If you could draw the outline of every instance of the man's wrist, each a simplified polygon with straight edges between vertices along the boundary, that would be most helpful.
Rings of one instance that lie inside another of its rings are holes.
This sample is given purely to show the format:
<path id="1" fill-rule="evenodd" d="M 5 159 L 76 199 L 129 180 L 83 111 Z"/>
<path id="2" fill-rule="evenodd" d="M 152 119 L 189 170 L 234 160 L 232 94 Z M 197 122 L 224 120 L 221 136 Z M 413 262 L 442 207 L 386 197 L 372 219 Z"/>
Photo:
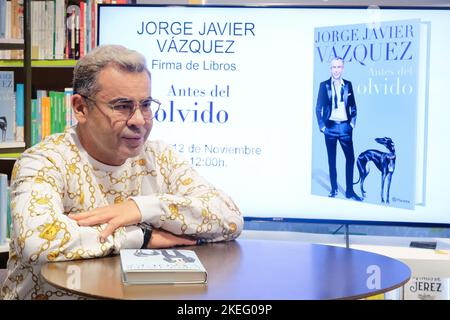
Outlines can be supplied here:
<path id="1" fill-rule="evenodd" d="M 153 229 L 151 225 L 141 224 L 143 225 L 139 225 L 143 232 L 143 243 L 141 247 L 141 249 L 145 249 L 147 248 L 152 236 Z"/>

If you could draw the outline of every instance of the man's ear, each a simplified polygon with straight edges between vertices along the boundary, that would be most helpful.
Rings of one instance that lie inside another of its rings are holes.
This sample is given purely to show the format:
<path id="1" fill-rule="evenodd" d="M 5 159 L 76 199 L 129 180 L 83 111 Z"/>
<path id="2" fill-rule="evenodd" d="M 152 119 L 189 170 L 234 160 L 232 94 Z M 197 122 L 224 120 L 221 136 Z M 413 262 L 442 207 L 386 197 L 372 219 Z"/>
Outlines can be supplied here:
<path id="1" fill-rule="evenodd" d="M 85 100 L 82 96 L 78 94 L 74 94 L 71 99 L 72 105 L 72 109 L 76 118 L 79 123 L 84 123 L 86 122 L 89 110 L 89 107 L 86 105 Z"/>

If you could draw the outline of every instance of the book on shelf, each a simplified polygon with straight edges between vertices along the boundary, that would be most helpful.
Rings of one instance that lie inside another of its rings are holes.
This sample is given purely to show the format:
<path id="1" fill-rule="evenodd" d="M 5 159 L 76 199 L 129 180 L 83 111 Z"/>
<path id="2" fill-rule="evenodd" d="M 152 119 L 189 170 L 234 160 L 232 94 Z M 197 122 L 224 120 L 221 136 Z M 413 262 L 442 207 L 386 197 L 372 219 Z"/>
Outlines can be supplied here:
<path id="1" fill-rule="evenodd" d="M 15 104 L 14 81 L 14 71 L 0 71 L 0 144 L 9 141 L 14 141 L 15 123 Z"/>
<path id="2" fill-rule="evenodd" d="M 70 59 L 80 59 L 80 37 L 79 39 L 80 33 L 80 6 L 74 4 L 67 7 L 66 32 L 66 56 Z"/>
<path id="3" fill-rule="evenodd" d="M 5 0 L 0 0 L 0 38 L 6 38 L 6 17 L 7 5 L 7 1 Z"/>
<path id="4" fill-rule="evenodd" d="M 7 219 L 6 217 L 7 223 L 6 239 L 11 239 L 12 223 L 11 203 L 11 190 L 9 186 L 8 185 L 6 200 L 7 198 Z"/>
<path id="5" fill-rule="evenodd" d="M 20 83 L 16 84 L 16 93 L 14 90 L 14 71 L 0 71 L 0 149 L 9 148 L 21 148 L 25 146 L 24 139 L 24 85 Z"/>
<path id="6" fill-rule="evenodd" d="M 42 123 L 42 139 L 45 139 L 47 136 L 51 135 L 51 129 L 52 125 L 51 120 L 51 98 L 48 96 L 43 96 L 41 100 Z"/>
<path id="7" fill-rule="evenodd" d="M 76 1 L 54 0 L 30 1 L 30 17 L 29 26 L 31 38 L 31 58 L 35 60 L 42 60 L 79 59 L 96 46 L 97 40 L 97 5 L 102 3 L 111 4 L 121 4 L 132 3 L 128 0 L 84 0 Z M 24 39 L 24 0 L 0 0 L 0 38 L 13 39 Z M 0 59 L 22 59 L 24 55 L 22 50 L 1 50 Z"/>
<path id="8" fill-rule="evenodd" d="M 20 83 L 16 83 L 16 91 L 15 98 L 16 96 L 15 104 L 16 102 L 15 115 L 16 126 L 15 131 L 15 140 L 19 142 L 24 142 L 24 84 Z"/>
<path id="9" fill-rule="evenodd" d="M 71 98 L 73 94 L 73 88 L 64 88 L 64 92 L 41 90 L 36 90 L 36 99 L 32 99 L 31 104 L 31 145 L 34 145 L 49 135 L 56 133 L 62 132 L 67 128 L 72 126 L 77 123 L 71 107 Z"/>
<path id="10" fill-rule="evenodd" d="M 6 174 L 0 173 L 0 245 L 5 245 L 8 234 L 8 193 L 9 193 L 8 186 L 8 177 Z"/>
<path id="11" fill-rule="evenodd" d="M 196 283 L 201 284 L 207 282 L 207 271 L 194 251 L 190 250 L 166 249 L 155 250 L 151 249 L 122 249 L 120 252 L 120 258 L 123 282 L 127 284 L 192 284 Z"/>
<path id="12" fill-rule="evenodd" d="M 5 28 L 8 33 L 7 38 L 16 39 L 24 39 L 23 27 L 24 11 L 24 0 L 10 0 L 10 5 L 7 9 L 10 14 L 10 18 L 4 19 L 10 22 L 10 26 Z M 22 50 L 10 50 L 10 59 L 23 59 L 24 55 Z"/>
<path id="13" fill-rule="evenodd" d="M 70 127 L 76 124 L 77 124 L 77 120 L 73 111 L 71 99 L 73 95 L 73 88 L 64 88 L 64 99 L 65 113 L 64 111 L 65 117 L 65 122 L 66 128 Z"/>

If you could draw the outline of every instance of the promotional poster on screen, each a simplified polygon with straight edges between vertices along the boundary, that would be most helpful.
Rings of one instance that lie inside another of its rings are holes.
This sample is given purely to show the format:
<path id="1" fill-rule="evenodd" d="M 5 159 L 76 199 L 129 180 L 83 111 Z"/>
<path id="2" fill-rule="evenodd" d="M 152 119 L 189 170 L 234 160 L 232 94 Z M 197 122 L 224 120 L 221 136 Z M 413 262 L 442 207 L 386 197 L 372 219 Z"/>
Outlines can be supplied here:
<path id="1" fill-rule="evenodd" d="M 99 44 L 121 44 L 143 53 L 152 76 L 152 96 L 163 103 L 155 115 L 150 139 L 168 141 L 199 173 L 231 196 L 246 217 L 398 222 L 407 223 L 450 223 L 445 181 L 450 180 L 450 148 L 443 132 L 450 114 L 447 101 L 450 61 L 445 53 L 450 51 L 447 34 L 450 30 L 450 10 L 372 10 L 352 8 L 275 8 L 168 6 L 99 6 Z M 354 157 L 353 177 L 347 175 L 345 155 L 339 139 L 336 144 L 336 193 L 330 197 L 331 187 L 329 160 L 325 138 L 330 128 L 319 128 L 317 106 L 320 84 L 331 78 L 331 60 L 340 56 L 344 62 L 342 91 L 325 91 L 330 106 L 335 100 L 331 95 L 337 93 L 341 114 L 333 113 L 332 120 L 348 130 Z M 354 101 L 355 114 L 345 111 L 348 101 Z M 356 196 L 349 197 L 347 191 L 352 187 Z M 120 25 L 120 33 L 117 29 L 118 20 L 129 22 Z"/>
<path id="2" fill-rule="evenodd" d="M 350 93 L 346 87 L 345 94 L 354 96 L 356 114 L 349 117 L 356 119 L 352 124 L 345 114 L 341 118 L 337 114 L 334 119 L 348 121 L 347 127 L 353 125 L 352 136 L 355 162 L 354 169 L 354 184 L 355 192 L 364 198 L 364 202 L 410 209 L 414 209 L 416 202 L 415 196 L 416 176 L 420 175 L 416 170 L 416 146 L 423 141 L 417 140 L 418 104 L 418 95 L 420 31 L 420 20 L 403 20 L 373 24 L 358 24 L 315 28 L 314 51 L 314 89 L 316 105 L 321 103 L 317 100 L 320 82 L 330 79 L 330 62 L 336 57 L 342 58 L 344 64 L 343 77 L 353 85 Z M 317 124 L 317 118 L 315 113 L 312 137 L 312 194 L 324 196 L 328 196 L 331 187 L 328 169 L 327 153 L 324 135 Z M 336 152 L 338 181 L 341 197 L 345 198 L 346 181 L 345 170 L 346 160 L 338 143 Z M 326 81 L 327 94 L 326 101 L 334 101 L 332 95 L 331 80 Z M 344 84 L 340 93 L 338 89 L 338 99 L 344 101 Z"/>

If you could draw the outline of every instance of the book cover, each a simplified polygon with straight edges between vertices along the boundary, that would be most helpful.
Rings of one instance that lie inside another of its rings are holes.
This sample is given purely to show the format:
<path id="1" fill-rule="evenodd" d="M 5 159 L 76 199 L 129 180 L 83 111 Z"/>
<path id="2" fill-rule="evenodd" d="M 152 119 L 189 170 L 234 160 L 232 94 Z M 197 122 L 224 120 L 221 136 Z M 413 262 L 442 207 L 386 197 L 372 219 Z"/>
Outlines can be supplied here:
<path id="1" fill-rule="evenodd" d="M 195 252 L 191 250 L 163 249 L 159 250 L 145 249 L 121 249 L 120 254 L 123 282 L 130 284 L 159 284 L 192 283 L 207 283 L 207 272 Z"/>
<path id="2" fill-rule="evenodd" d="M 312 172 L 311 193 L 315 195 L 354 200 L 380 205 L 385 205 L 413 210 L 418 200 L 416 196 L 417 158 L 417 146 L 423 143 L 418 138 L 419 110 L 418 98 L 420 94 L 419 77 L 419 67 L 421 63 L 420 48 L 421 40 L 421 20 L 388 21 L 371 24 L 342 25 L 314 28 L 314 102 L 312 144 Z M 332 63 L 340 56 L 342 62 L 341 71 L 334 69 L 341 62 Z M 340 71 L 342 80 L 335 80 Z"/>
<path id="3" fill-rule="evenodd" d="M 0 143 L 8 141 L 14 141 L 15 137 L 14 133 L 15 131 L 15 115 L 14 110 L 15 104 L 14 81 L 14 71 L 0 71 Z"/>
<path id="4" fill-rule="evenodd" d="M 66 26 L 67 48 L 67 52 L 66 54 L 69 59 L 79 59 L 79 27 L 80 7 L 77 5 L 69 5 L 66 10 Z"/>

